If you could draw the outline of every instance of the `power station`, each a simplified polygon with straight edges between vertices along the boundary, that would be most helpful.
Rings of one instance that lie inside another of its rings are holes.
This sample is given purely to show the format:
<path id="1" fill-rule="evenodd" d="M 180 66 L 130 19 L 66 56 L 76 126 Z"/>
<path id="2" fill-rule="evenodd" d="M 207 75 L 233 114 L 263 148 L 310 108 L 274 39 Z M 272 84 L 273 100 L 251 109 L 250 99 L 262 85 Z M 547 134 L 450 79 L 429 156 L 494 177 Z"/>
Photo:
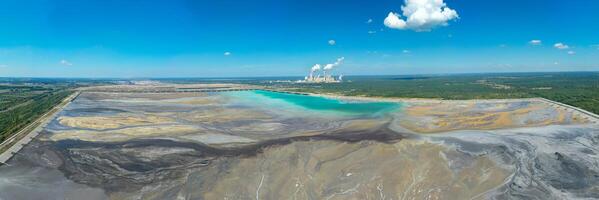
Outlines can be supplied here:
<path id="1" fill-rule="evenodd" d="M 344 57 L 340 57 L 335 62 L 331 64 L 327 64 L 323 67 L 319 64 L 315 64 L 310 70 L 310 71 L 309 75 L 304 78 L 304 80 L 297 81 L 297 82 L 302 83 L 338 83 L 342 81 L 343 75 L 339 75 L 336 79 L 332 74 L 332 69 L 340 65 L 344 59 Z"/>

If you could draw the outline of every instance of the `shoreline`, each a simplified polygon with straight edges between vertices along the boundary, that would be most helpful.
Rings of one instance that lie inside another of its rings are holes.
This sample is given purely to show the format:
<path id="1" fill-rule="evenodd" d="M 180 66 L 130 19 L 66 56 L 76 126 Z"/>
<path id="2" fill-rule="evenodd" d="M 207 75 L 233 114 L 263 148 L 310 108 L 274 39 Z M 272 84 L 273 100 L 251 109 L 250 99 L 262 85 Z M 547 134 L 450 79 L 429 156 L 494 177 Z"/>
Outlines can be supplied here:
<path id="1" fill-rule="evenodd" d="M 573 111 L 585 116 L 592 118 L 595 123 L 599 123 L 599 115 L 575 106 L 569 105 L 563 103 L 540 97 L 526 98 L 495 99 L 471 99 L 457 100 L 445 99 L 423 98 L 412 98 L 390 97 L 378 97 L 374 96 L 370 97 L 366 96 L 349 96 L 336 94 L 326 93 L 312 93 L 300 92 L 304 95 L 333 99 L 351 101 L 384 102 L 407 103 L 407 104 L 414 103 L 435 103 L 439 104 L 447 102 L 452 103 L 505 103 L 522 102 L 526 101 L 531 102 L 537 102 L 549 104 L 553 107 L 553 106 L 560 107 L 567 111 Z M 269 90 L 270 91 L 286 93 L 293 94 L 290 92 L 273 90 Z"/>

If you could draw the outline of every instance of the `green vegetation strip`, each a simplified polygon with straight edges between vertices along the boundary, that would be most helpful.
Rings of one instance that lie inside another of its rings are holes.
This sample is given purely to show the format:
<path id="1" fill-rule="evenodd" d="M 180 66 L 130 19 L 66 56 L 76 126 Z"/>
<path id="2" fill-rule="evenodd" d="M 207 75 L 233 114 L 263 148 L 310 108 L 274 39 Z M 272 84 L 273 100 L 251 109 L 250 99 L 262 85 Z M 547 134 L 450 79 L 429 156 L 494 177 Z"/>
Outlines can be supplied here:
<path id="1" fill-rule="evenodd" d="M 33 122 L 45 113 L 49 111 L 72 93 L 72 91 L 64 90 L 60 90 L 62 91 L 49 92 L 42 95 L 34 97 L 34 102 L 26 105 L 17 107 L 7 112 L 0 112 L 0 142 L 2 142 L 13 134 L 24 128 L 28 125 Z"/>

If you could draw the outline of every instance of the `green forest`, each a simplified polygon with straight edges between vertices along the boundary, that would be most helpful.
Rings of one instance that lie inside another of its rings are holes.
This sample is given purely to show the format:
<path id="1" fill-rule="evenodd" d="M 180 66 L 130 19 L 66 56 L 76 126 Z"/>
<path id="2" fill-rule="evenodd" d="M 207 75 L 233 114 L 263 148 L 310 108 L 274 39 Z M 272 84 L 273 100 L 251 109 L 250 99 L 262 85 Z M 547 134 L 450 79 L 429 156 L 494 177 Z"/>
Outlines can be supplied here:
<path id="1" fill-rule="evenodd" d="M 313 84 L 281 83 L 262 82 L 257 84 L 291 91 L 315 93 L 328 93 L 353 96 L 392 97 L 411 98 L 429 98 L 462 100 L 463 99 L 495 99 L 541 97 L 575 106 L 599 114 L 599 72 L 569 72 L 567 73 L 519 73 L 497 74 L 476 74 L 416 76 L 368 76 L 348 77 L 343 83 Z"/>
<path id="2" fill-rule="evenodd" d="M 0 94 L 2 109 L 0 109 L 0 142 L 3 141 L 11 135 L 29 124 L 58 104 L 72 93 L 72 91 L 64 89 L 47 88 L 41 89 L 38 87 L 34 87 L 12 86 L 14 87 L 3 86 L 4 92 Z"/>

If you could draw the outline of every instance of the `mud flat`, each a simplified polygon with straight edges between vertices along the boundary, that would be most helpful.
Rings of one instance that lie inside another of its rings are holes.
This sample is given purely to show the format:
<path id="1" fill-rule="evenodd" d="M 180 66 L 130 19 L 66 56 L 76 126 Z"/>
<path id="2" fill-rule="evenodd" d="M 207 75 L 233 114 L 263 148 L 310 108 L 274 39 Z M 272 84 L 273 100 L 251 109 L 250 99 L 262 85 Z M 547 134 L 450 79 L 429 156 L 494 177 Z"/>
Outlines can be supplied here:
<path id="1" fill-rule="evenodd" d="M 572 111 L 568 111 L 551 106 L 545 102 L 533 100 L 507 101 L 498 101 L 449 101 L 436 103 L 414 102 L 410 103 L 397 118 L 400 125 L 419 133 L 431 133 L 470 129 L 481 130 L 499 129 L 525 127 L 534 127 L 561 124 L 563 125 L 576 124 L 584 124 L 589 122 L 583 113 Z"/>
<path id="2" fill-rule="evenodd" d="M 456 101 L 399 101 L 379 99 L 346 99 L 272 93 L 267 91 L 242 91 L 211 93 L 174 93 L 112 92 L 115 88 L 129 91 L 131 86 L 114 86 L 83 93 L 73 102 L 31 143 L 9 161 L 11 166 L 0 166 L 0 199 L 131 199 L 572 199 L 599 198 L 599 126 L 589 121 L 581 113 L 565 111 L 534 100 Z M 198 85 L 143 86 L 143 92 L 160 88 L 200 88 Z"/>

